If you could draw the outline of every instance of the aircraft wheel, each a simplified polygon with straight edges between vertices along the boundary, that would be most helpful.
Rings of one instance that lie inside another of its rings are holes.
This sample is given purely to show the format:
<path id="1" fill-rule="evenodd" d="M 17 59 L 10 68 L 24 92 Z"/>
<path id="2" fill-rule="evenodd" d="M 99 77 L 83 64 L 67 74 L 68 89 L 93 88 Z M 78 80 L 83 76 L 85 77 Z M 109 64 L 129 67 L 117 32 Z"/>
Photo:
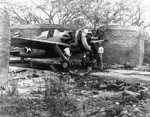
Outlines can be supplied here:
<path id="1" fill-rule="evenodd" d="M 66 70 L 70 67 L 70 62 L 67 61 L 63 61 L 62 63 L 62 67 L 65 71 Z"/>

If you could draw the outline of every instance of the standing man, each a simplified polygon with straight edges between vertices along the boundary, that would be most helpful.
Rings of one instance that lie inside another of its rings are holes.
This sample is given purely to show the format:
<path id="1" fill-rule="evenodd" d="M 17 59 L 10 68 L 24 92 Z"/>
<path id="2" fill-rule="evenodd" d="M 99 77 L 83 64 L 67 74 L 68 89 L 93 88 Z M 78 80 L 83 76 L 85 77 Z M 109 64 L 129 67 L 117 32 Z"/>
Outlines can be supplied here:
<path id="1" fill-rule="evenodd" d="M 102 43 L 100 41 L 97 53 L 97 65 L 99 69 L 100 67 L 100 70 L 103 70 L 103 58 L 104 48 L 102 47 Z"/>

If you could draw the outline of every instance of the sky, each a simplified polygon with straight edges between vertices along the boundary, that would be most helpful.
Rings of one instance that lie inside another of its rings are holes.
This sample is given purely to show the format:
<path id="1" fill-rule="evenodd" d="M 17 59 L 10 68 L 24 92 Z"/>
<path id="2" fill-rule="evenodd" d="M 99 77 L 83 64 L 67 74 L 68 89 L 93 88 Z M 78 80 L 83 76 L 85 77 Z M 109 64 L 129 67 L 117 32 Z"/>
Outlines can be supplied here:
<path id="1" fill-rule="evenodd" d="M 141 4 L 142 7 L 146 10 L 145 17 L 150 19 L 150 1 L 148 0 L 143 0 L 143 2 Z"/>
<path id="2" fill-rule="evenodd" d="M 146 6 L 150 6 L 150 1 L 148 0 L 143 0 L 142 3 L 142 5 Z"/>
<path id="3" fill-rule="evenodd" d="M 145 19 L 145 23 L 149 24 L 150 22 L 150 0 L 142 0 L 141 7 L 143 7 L 146 11 L 143 16 Z M 149 27 L 145 29 L 147 30 L 146 31 L 150 37 L 150 27 Z"/>

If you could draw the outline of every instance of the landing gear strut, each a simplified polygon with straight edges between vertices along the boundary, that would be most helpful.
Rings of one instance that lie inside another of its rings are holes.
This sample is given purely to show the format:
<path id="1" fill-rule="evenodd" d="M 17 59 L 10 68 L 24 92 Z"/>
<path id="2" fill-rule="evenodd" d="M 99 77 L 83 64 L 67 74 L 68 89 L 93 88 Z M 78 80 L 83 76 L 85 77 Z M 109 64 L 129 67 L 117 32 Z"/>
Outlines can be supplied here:
<path id="1" fill-rule="evenodd" d="M 81 61 L 81 65 L 82 67 L 86 67 L 86 62 L 85 58 L 82 58 Z"/>
<path id="2" fill-rule="evenodd" d="M 21 57 L 21 62 L 24 63 L 24 57 Z"/>

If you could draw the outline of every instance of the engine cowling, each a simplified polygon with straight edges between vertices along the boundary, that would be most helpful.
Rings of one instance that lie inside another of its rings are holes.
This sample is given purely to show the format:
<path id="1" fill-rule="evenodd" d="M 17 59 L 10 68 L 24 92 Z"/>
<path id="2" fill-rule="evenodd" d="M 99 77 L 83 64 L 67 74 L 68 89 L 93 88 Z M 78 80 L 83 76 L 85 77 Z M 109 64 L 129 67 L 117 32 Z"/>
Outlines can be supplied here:
<path id="1" fill-rule="evenodd" d="M 91 31 L 92 30 L 87 29 L 81 30 L 80 29 L 76 31 L 75 39 L 75 43 L 79 46 L 81 50 L 86 51 L 91 51 L 91 47 L 89 41 L 90 43 L 91 38 L 89 37 L 93 35 Z"/>

